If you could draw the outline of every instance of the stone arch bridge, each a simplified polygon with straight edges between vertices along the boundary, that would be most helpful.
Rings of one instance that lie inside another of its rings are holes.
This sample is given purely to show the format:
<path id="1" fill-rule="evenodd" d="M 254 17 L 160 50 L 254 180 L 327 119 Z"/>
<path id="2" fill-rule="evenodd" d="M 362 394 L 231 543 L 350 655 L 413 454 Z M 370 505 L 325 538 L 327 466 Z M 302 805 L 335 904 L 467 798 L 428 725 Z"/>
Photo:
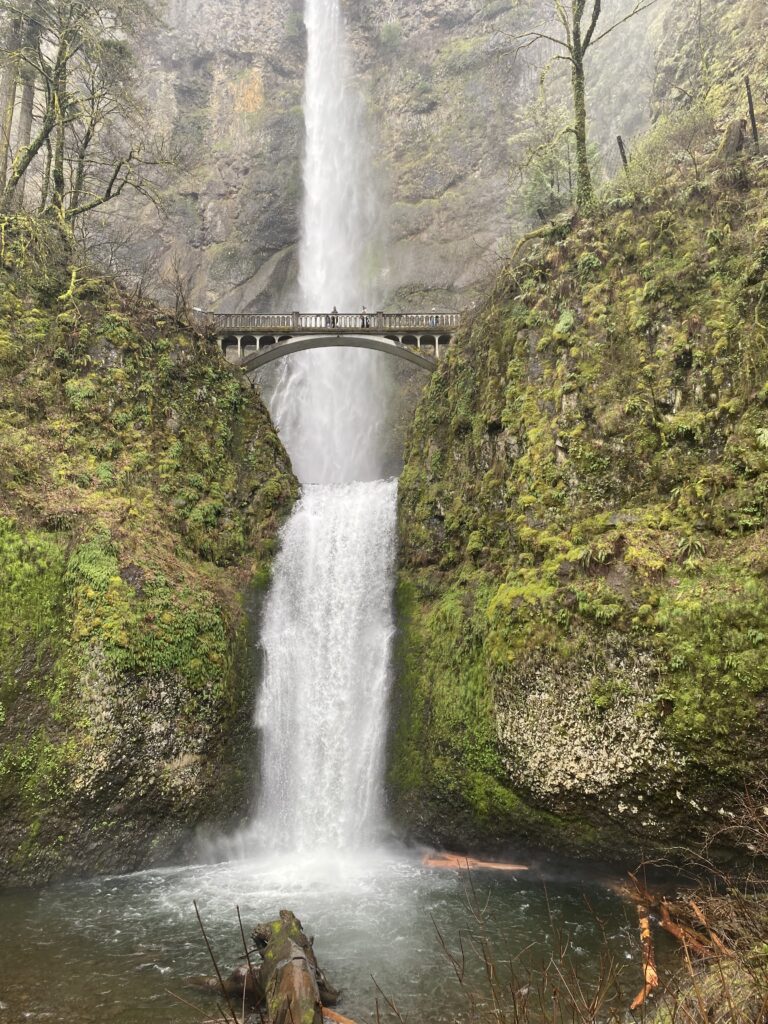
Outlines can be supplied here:
<path id="1" fill-rule="evenodd" d="M 306 314 L 207 313 L 197 309 L 198 318 L 213 331 L 226 358 L 248 372 L 256 370 L 278 359 L 296 352 L 325 348 L 361 348 L 384 352 L 430 371 L 435 369 L 442 354 L 453 341 L 461 320 L 459 314 L 415 313 L 393 314 L 380 312 L 361 314 L 332 313 Z"/>

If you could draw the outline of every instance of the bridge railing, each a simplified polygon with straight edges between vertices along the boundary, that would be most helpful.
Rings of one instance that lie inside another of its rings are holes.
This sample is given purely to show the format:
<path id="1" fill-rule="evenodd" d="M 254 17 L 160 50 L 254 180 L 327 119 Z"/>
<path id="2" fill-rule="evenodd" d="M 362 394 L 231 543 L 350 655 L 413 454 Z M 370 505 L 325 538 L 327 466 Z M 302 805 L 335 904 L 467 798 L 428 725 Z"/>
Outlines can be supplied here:
<path id="1" fill-rule="evenodd" d="M 373 332 L 399 332 L 415 330 L 436 331 L 453 331 L 460 326 L 461 314 L 421 313 L 385 313 L 380 311 L 368 313 L 342 313 L 336 312 L 314 313 L 302 313 L 298 312 L 269 314 L 245 313 L 208 313 L 199 311 L 199 316 L 207 321 L 220 333 L 229 332 L 240 334 L 255 332 L 293 333 L 316 330 L 361 330 Z"/>
<path id="2" fill-rule="evenodd" d="M 298 314 L 298 329 L 302 330 L 327 329 L 339 329 L 343 330 L 358 329 L 375 326 L 376 314 L 355 314 L 333 312 L 317 314 Z M 368 321 L 367 325 L 363 323 L 364 319 Z"/>
<path id="3" fill-rule="evenodd" d="M 258 330 L 280 331 L 289 332 L 294 330 L 292 314 L 260 314 L 242 313 L 234 314 L 206 313 L 205 317 L 213 322 L 217 330 L 223 331 L 242 332 Z"/>
<path id="4" fill-rule="evenodd" d="M 431 313 L 425 314 L 407 313 L 383 314 L 383 328 L 388 331 L 415 329 L 446 329 L 453 330 L 460 326 L 460 314 L 445 314 Z"/>

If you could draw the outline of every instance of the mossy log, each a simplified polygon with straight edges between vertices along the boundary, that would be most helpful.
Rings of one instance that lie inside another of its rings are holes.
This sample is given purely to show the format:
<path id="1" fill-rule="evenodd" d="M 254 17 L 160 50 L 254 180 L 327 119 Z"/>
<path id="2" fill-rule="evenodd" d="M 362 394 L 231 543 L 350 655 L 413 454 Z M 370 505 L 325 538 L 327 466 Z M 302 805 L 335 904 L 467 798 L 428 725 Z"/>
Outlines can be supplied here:
<path id="1" fill-rule="evenodd" d="M 258 925 L 252 932 L 253 953 L 261 956 L 261 962 L 257 967 L 249 953 L 249 964 L 236 968 L 228 978 L 191 978 L 191 984 L 209 991 L 223 993 L 228 1001 L 237 1006 L 241 1001 L 250 1011 L 266 1007 L 269 1024 L 323 1024 L 323 1007 L 335 1005 L 340 993 L 332 987 L 319 967 L 313 948 L 313 940 L 304 933 L 301 923 L 292 911 L 281 910 L 278 920 Z"/>
<path id="2" fill-rule="evenodd" d="M 304 933 L 300 922 L 292 912 L 282 909 L 278 920 L 257 926 L 252 933 L 254 945 L 262 954 L 263 961 L 259 970 L 259 979 L 265 995 L 266 1006 L 271 1024 L 322 1024 L 322 1007 L 318 979 L 318 968 L 311 941 Z"/>

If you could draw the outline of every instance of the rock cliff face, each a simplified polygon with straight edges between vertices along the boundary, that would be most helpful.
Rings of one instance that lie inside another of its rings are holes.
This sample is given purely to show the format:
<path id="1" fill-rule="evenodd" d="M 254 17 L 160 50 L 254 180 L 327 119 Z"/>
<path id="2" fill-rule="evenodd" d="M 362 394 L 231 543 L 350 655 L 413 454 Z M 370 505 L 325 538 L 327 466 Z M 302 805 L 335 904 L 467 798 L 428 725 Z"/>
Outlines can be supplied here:
<path id="1" fill-rule="evenodd" d="M 162 289 L 168 293 L 179 279 L 197 304 L 232 309 L 265 308 L 290 291 L 295 276 L 293 255 L 298 233 L 303 125 L 301 106 L 304 56 L 304 34 L 300 0 L 226 3 L 221 0 L 171 0 L 165 14 L 167 28 L 143 43 L 146 89 L 150 108 L 159 125 L 173 131 L 174 144 L 183 149 L 189 169 L 168 188 L 167 215 L 160 232 L 145 247 L 145 258 L 150 264 L 159 252 L 162 257 Z"/>
<path id="2" fill-rule="evenodd" d="M 0 276 L 0 812 L 0 884 L 41 882 L 64 874 L 133 869 L 177 855 L 200 824 L 227 824 L 246 813 L 254 792 L 251 717 L 253 678 L 246 611 L 266 577 L 278 527 L 296 491 L 289 463 L 261 402 L 243 380 L 226 365 L 212 341 L 200 338 L 151 308 L 126 301 L 110 282 L 71 277 L 61 240 L 49 226 L 27 221 L 5 221 Z"/>
<path id="3" fill-rule="evenodd" d="M 752 0 L 659 8 L 651 25 L 657 57 L 650 96 L 660 121 L 592 219 L 564 221 L 532 252 L 507 265 L 447 364 L 440 368 L 417 411 L 402 478 L 400 599 L 403 625 L 390 780 L 394 807 L 407 826 L 427 840 L 478 847 L 532 840 L 579 852 L 625 857 L 692 842 L 727 825 L 740 789 L 761 776 L 768 688 L 763 647 L 768 630 L 765 564 L 766 482 L 765 239 L 768 175 L 764 160 L 718 152 L 719 128 L 746 114 L 743 76 L 765 66 L 766 7 Z M 765 99 L 758 86 L 758 120 L 765 123 Z M 694 95 L 706 95 L 706 106 L 687 111 Z"/>
<path id="4" fill-rule="evenodd" d="M 515 59 L 515 33 L 541 16 L 536 5 L 499 0 L 468 3 L 457 0 L 389 0 L 384 4 L 364 0 L 345 4 L 360 90 L 365 97 L 388 224 L 388 247 L 381 257 L 389 305 L 416 304 L 459 308 L 480 294 L 512 227 L 522 225 L 520 211 L 509 205 L 510 164 L 527 121 L 526 105 L 536 88 L 537 74 L 523 59 Z M 171 190 L 167 221 L 146 247 L 146 257 L 162 253 L 165 292 L 181 277 L 197 304 L 228 309 L 284 306 L 294 302 L 301 191 L 302 91 L 305 50 L 301 0 L 230 4 L 217 0 L 173 0 L 166 15 L 170 31 L 146 42 L 146 77 L 151 109 L 191 151 L 194 166 Z M 616 133 L 630 137 L 649 121 L 654 57 L 669 0 L 663 0 L 652 19 L 639 21 L 601 52 L 610 72 L 594 71 L 591 103 L 595 118 L 595 139 L 614 167 Z"/>

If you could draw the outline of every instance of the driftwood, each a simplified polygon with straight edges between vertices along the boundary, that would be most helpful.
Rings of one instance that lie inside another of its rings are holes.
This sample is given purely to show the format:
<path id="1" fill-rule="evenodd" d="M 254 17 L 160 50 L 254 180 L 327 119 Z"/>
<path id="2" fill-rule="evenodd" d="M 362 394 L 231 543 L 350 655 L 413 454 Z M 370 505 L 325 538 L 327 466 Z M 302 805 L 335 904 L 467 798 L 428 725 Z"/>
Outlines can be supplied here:
<path id="1" fill-rule="evenodd" d="M 529 870 L 527 866 L 505 862 L 496 862 L 481 860 L 461 854 L 455 854 L 447 852 L 425 854 L 422 858 L 422 862 L 425 867 L 443 870 L 483 870 L 517 872 L 523 872 Z"/>
<path id="2" fill-rule="evenodd" d="M 340 994 L 330 984 L 318 964 L 313 948 L 313 940 L 304 933 L 301 923 L 292 911 L 282 910 L 277 920 L 258 925 L 252 933 L 253 950 L 247 952 L 247 963 L 239 966 L 228 976 L 192 978 L 189 983 L 194 987 L 223 995 L 228 1003 L 252 1011 L 266 1009 L 269 1024 L 324 1024 L 324 1007 L 336 1005 Z"/>
<path id="3" fill-rule="evenodd" d="M 637 904 L 643 960 L 643 987 L 632 1003 L 630 1008 L 633 1012 L 643 1005 L 650 994 L 659 987 L 659 978 L 656 965 L 655 954 L 651 926 L 649 905 L 645 902 Z"/>
<path id="4" fill-rule="evenodd" d="M 639 917 L 642 958 L 643 986 L 631 1005 L 633 1011 L 639 1009 L 660 983 L 656 965 L 653 941 L 652 918 L 656 916 L 657 924 L 679 942 L 687 955 L 709 961 L 713 958 L 732 958 L 734 954 L 715 930 L 705 912 L 693 898 L 682 896 L 673 901 L 660 892 L 653 892 L 634 875 L 630 874 L 631 884 L 613 883 L 608 886 L 623 898 L 635 903 Z"/>

